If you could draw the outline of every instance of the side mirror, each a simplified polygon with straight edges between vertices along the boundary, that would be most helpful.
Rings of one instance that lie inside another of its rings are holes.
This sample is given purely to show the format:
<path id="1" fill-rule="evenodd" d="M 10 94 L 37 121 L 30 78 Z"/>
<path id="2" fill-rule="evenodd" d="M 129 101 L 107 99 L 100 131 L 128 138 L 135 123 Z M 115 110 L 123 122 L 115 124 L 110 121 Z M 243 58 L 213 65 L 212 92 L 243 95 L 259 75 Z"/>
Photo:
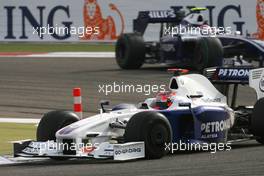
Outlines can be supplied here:
<path id="1" fill-rule="evenodd" d="M 140 109 L 149 109 L 147 104 L 146 103 L 142 103 Z"/>
<path id="2" fill-rule="evenodd" d="M 110 105 L 110 101 L 106 100 L 102 100 L 101 102 L 100 100 L 100 105 L 103 113 L 107 111 L 105 109 L 104 106 L 106 106 Z"/>
<path id="3" fill-rule="evenodd" d="M 187 107 L 191 108 L 191 103 L 179 103 L 179 107 Z"/>

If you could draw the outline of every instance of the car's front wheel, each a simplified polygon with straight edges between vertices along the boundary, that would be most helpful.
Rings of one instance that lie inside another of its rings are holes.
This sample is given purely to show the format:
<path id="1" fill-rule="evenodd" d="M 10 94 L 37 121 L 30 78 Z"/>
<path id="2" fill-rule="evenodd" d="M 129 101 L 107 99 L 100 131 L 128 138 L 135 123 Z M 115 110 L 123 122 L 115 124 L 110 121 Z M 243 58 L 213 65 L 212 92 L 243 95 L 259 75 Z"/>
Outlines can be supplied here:
<path id="1" fill-rule="evenodd" d="M 51 140 L 55 141 L 56 140 L 56 136 L 55 135 L 58 130 L 79 120 L 77 115 L 75 113 L 68 111 L 52 111 L 45 114 L 44 115 L 41 120 L 38 126 L 36 135 L 37 141 L 46 141 Z"/>
<path id="2" fill-rule="evenodd" d="M 126 127 L 124 137 L 126 142 L 135 142 L 144 141 L 145 145 L 145 155 L 147 159 L 157 159 L 163 157 L 168 151 L 165 150 L 166 144 L 168 145 L 171 141 L 172 137 L 172 132 L 170 124 L 165 116 L 157 112 L 150 111 L 146 111 L 144 112 L 140 112 L 131 117 Z"/>
<path id="3" fill-rule="evenodd" d="M 261 98 L 255 103 L 251 119 L 251 128 L 252 132 L 256 138 L 256 141 L 262 144 L 264 144 L 264 111 L 264 98 Z"/>
<path id="4" fill-rule="evenodd" d="M 39 141 L 44 142 L 53 140 L 54 142 L 56 139 L 56 132 L 64 127 L 69 125 L 79 120 L 78 116 L 74 113 L 69 111 L 52 111 L 45 114 L 44 115 L 41 120 L 38 126 L 36 135 L 37 141 Z M 62 157 L 57 157 L 53 156 L 55 157 L 50 157 L 51 159 L 58 160 L 65 160 L 68 158 Z"/>

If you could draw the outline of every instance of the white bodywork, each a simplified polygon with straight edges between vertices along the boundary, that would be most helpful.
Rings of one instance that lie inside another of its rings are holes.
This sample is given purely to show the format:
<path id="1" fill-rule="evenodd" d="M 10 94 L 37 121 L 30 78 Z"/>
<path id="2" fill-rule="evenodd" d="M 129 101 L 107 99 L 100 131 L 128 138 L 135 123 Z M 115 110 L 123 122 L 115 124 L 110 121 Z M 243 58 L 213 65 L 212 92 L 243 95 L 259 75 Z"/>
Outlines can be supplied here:
<path id="1" fill-rule="evenodd" d="M 133 108 L 114 111 L 103 113 L 86 118 L 63 128 L 56 133 L 57 141 L 50 144 L 51 151 L 41 150 L 40 144 L 36 144 L 32 143 L 32 145 L 36 145 L 36 151 L 22 151 L 25 153 L 46 156 L 44 155 L 53 156 L 64 156 L 62 149 L 59 145 L 62 144 L 64 139 L 72 139 L 74 143 L 78 146 L 76 150 L 76 156 L 98 158 L 103 158 L 112 157 L 117 160 L 122 160 L 140 158 L 144 157 L 144 142 L 139 141 L 139 142 L 120 144 L 115 139 L 124 135 L 125 130 L 121 128 L 113 128 L 108 125 L 112 123 L 117 124 L 121 124 L 125 123 L 135 114 L 141 111 L 145 111 L 154 110 L 149 106 L 156 98 L 148 98 L 144 103 L 148 105 L 148 109 Z M 211 106 L 224 107 L 231 110 L 226 103 L 226 97 L 216 90 L 209 80 L 202 75 L 196 74 L 190 74 L 175 77 L 171 77 L 169 90 L 174 93 L 172 100 L 172 105 L 166 110 L 184 109 L 188 109 L 188 107 L 180 107 L 179 103 L 191 103 L 191 107 L 195 107 L 204 105 Z M 190 95 L 203 95 L 199 98 L 190 98 Z M 234 118 L 232 116 L 230 124 L 232 126 L 234 122 Z M 85 144 L 89 144 L 89 146 L 83 145 L 85 140 Z M 175 88 L 175 81 L 177 85 Z"/>
<path id="2" fill-rule="evenodd" d="M 86 138 L 87 135 L 98 134 L 96 138 L 92 139 L 92 143 L 97 142 L 99 143 L 107 141 L 112 137 L 119 137 L 123 135 L 125 129 L 115 129 L 109 127 L 110 122 L 120 121 L 129 120 L 131 116 L 138 112 L 143 111 L 153 110 L 150 106 L 151 102 L 156 98 L 148 98 L 143 102 L 148 105 L 149 109 L 139 109 L 135 108 L 116 111 L 112 111 L 105 113 L 95 115 L 72 124 L 58 131 L 56 134 L 57 139 L 73 138 Z M 175 79 L 179 87 L 175 89 L 170 88 L 171 91 L 177 93 L 172 98 L 174 103 L 166 110 L 185 109 L 189 107 L 179 107 L 179 103 L 191 103 L 193 107 L 204 105 L 218 106 L 222 106 L 227 107 L 226 101 L 226 97 L 217 90 L 211 83 L 208 79 L 201 75 L 197 74 L 191 74 L 170 78 L 170 86 Z M 204 95 L 200 98 L 187 98 L 191 95 Z M 72 131 L 67 133 L 62 131 Z"/>
<path id="3" fill-rule="evenodd" d="M 249 86 L 255 89 L 255 90 L 257 94 L 257 99 L 259 99 L 264 97 L 264 68 L 258 68 L 260 69 L 256 69 L 250 70 L 249 75 Z"/>

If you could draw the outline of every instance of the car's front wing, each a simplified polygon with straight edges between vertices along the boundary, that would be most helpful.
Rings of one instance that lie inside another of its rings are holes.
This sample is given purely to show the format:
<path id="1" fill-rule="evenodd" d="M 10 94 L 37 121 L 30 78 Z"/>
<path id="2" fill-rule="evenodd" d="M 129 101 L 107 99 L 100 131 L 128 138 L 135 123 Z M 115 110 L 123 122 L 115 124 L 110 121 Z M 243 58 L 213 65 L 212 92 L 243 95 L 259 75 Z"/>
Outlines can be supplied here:
<path id="1" fill-rule="evenodd" d="M 52 141 L 40 142 L 30 140 L 26 141 L 17 141 L 13 143 L 14 151 L 14 156 L 16 157 L 20 156 L 21 157 L 50 157 L 57 158 L 55 157 L 64 158 L 86 158 L 105 159 L 110 158 L 116 160 L 128 160 L 141 158 L 145 158 L 145 147 L 144 142 L 134 142 L 118 144 L 112 144 L 108 142 L 104 142 L 99 144 L 95 147 L 88 147 L 76 148 L 73 153 L 65 153 L 64 146 L 56 142 Z"/>

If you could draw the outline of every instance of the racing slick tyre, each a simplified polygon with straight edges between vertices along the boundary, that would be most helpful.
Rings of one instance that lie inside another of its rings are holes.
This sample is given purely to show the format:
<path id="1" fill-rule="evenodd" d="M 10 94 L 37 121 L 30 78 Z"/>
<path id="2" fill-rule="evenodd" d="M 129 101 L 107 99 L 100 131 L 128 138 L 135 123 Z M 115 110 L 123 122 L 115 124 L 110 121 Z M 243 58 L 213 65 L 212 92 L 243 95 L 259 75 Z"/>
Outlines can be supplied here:
<path id="1" fill-rule="evenodd" d="M 140 112 L 131 117 L 131 119 L 129 120 L 125 130 L 124 138 L 125 142 L 135 142 L 144 141 L 145 145 L 145 157 L 148 159 L 158 159 L 164 156 L 168 151 L 165 150 L 165 143 L 169 144 L 171 142 L 172 138 L 172 130 L 169 122 L 165 116 L 157 112 L 151 111 L 143 111 L 145 112 Z"/>
<path id="2" fill-rule="evenodd" d="M 218 38 L 214 37 L 206 37 L 208 38 L 203 38 L 207 41 L 208 49 L 208 60 L 207 67 L 211 67 L 218 66 L 222 65 L 223 53 L 223 47 L 220 40 Z"/>
<path id="3" fill-rule="evenodd" d="M 39 125 L 38 126 L 36 135 L 37 139 L 37 141 L 42 141 L 44 142 L 50 140 L 56 140 L 56 136 L 55 135 L 58 130 L 79 120 L 78 116 L 74 113 L 69 111 L 52 111 L 45 114 L 44 115 L 40 121 Z"/>
<path id="4" fill-rule="evenodd" d="M 125 33 L 127 34 L 122 34 L 118 39 L 116 44 L 115 53 L 116 57 L 116 61 L 120 68 L 125 69 L 138 69 L 143 65 L 145 57 L 145 45 L 144 40 L 142 36 L 136 33 Z"/>
<path id="5" fill-rule="evenodd" d="M 208 37 L 204 39 L 208 42 L 207 43 L 209 48 L 208 51 L 208 62 L 206 67 L 211 67 L 220 66 L 222 65 L 223 53 L 223 47 L 220 40 L 218 38 L 214 37 Z M 214 85 L 217 89 L 219 92 L 228 97 L 229 86 L 224 84 L 214 84 Z"/>
<path id="6" fill-rule="evenodd" d="M 196 43 L 194 49 L 194 53 L 192 57 L 193 65 L 193 66 L 197 71 L 202 72 L 205 68 L 214 66 L 218 66 L 222 64 L 223 52 L 223 48 L 221 43 L 220 40 L 214 37 L 202 37 L 197 39 L 196 38 Z"/>
<path id="7" fill-rule="evenodd" d="M 264 127 L 263 129 L 264 123 L 264 98 L 262 98 L 258 100 L 254 106 L 254 107 L 251 119 L 251 129 L 253 134 L 256 138 L 256 141 L 262 144 L 264 144 Z"/>

